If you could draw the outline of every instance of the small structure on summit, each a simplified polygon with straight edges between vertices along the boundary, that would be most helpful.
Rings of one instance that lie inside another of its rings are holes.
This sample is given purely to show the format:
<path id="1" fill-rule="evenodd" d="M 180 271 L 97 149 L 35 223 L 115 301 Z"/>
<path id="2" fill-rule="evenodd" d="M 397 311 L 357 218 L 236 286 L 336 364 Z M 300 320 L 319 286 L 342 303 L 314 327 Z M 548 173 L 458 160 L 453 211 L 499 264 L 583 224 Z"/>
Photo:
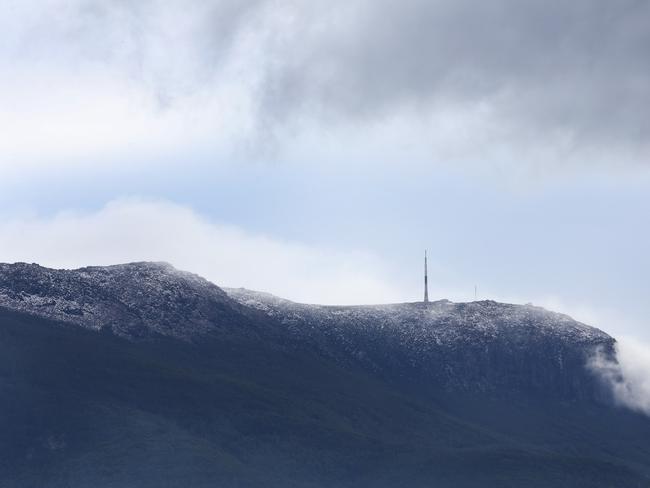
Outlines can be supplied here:
<path id="1" fill-rule="evenodd" d="M 425 248 L 424 261 L 424 302 L 425 304 L 429 302 L 428 295 L 428 286 L 427 265 L 427 251 Z"/>

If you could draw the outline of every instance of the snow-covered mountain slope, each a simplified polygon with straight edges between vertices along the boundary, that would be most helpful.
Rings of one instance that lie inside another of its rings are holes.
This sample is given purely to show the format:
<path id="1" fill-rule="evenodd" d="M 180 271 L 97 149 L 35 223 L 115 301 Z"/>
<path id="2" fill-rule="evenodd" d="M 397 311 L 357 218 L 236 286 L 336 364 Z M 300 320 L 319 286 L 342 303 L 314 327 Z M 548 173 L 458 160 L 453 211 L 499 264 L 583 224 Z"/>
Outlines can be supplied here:
<path id="1" fill-rule="evenodd" d="M 316 345 L 322 353 L 342 359 L 342 353 L 388 375 L 398 374 L 410 377 L 425 377 L 446 388 L 485 390 L 516 387 L 541 391 L 552 391 L 562 396 L 593 396 L 599 389 L 585 366 L 588 357 L 599 347 L 610 353 L 615 340 L 604 332 L 576 321 L 568 316 L 531 305 L 518 305 L 485 301 L 466 303 L 455 303 L 445 300 L 425 304 L 421 302 L 370 306 L 327 306 L 299 304 L 268 294 L 241 289 L 225 289 L 230 296 L 246 306 L 256 308 L 282 323 L 298 341 Z"/>
<path id="2" fill-rule="evenodd" d="M 218 287 L 197 275 L 180 271 L 165 263 L 140 262 L 104 267 L 89 267 L 73 270 L 58 270 L 46 268 L 35 264 L 0 264 L 0 307 L 41 317 L 76 324 L 86 328 L 97 330 L 109 328 L 118 335 L 134 338 L 156 333 L 173 337 L 186 339 L 211 331 L 227 317 L 238 312 L 239 306 Z"/>
<path id="3" fill-rule="evenodd" d="M 612 352 L 614 339 L 601 331 L 541 308 L 491 302 L 453 303 L 447 301 L 347 307 L 298 304 L 266 294 L 239 289 L 224 290 L 199 277 L 160 263 L 136 263 L 58 271 L 27 264 L 0 265 L 0 399 L 0 486 L 10 488 L 137 487 L 350 487 L 485 487 L 650 487 L 650 423 L 646 417 L 609 404 L 586 361 L 597 347 Z"/>
<path id="4" fill-rule="evenodd" d="M 223 290 L 199 276 L 177 270 L 168 264 L 143 262 L 103 267 L 90 267 L 73 270 L 55 270 L 24 263 L 0 265 L 0 308 L 98 330 L 109 330 L 120 336 L 132 339 L 161 335 L 189 341 L 199 340 L 209 334 L 227 334 L 245 340 L 252 331 L 270 347 L 289 347 L 295 350 L 310 350 L 339 364 L 360 365 L 373 372 L 401 381 L 421 381 L 439 388 L 469 391 L 506 391 L 546 392 L 569 398 L 593 397 L 599 388 L 585 366 L 588 356 L 599 347 L 612 352 L 614 339 L 601 331 L 575 321 L 567 316 L 535 307 L 492 302 L 454 303 L 445 300 L 424 304 L 420 302 L 370 306 L 325 306 L 298 304 L 263 293 L 240 289 Z"/>
<path id="5" fill-rule="evenodd" d="M 525 340 L 530 333 L 561 338 L 568 341 L 588 344 L 599 343 L 610 338 L 605 332 L 574 320 L 568 316 L 531 305 L 519 305 L 494 302 L 490 300 L 465 303 L 456 303 L 444 300 L 427 303 L 420 302 L 380 305 L 350 306 L 327 306 L 296 303 L 267 293 L 253 291 L 242 288 L 225 288 L 226 293 L 244 305 L 255 308 L 279 319 L 289 327 L 296 327 L 299 323 L 333 328 L 362 326 L 377 329 L 389 329 L 404 339 L 410 347 L 417 348 L 430 343 L 464 343 L 478 336 L 490 338 L 505 334 Z"/>

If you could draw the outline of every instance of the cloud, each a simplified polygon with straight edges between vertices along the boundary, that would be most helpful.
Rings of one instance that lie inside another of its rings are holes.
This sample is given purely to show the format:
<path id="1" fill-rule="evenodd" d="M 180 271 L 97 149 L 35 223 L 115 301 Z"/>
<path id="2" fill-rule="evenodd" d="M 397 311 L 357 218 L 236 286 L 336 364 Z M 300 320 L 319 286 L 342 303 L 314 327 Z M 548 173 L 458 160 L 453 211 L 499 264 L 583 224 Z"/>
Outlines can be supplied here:
<path id="1" fill-rule="evenodd" d="M 405 130 L 402 141 L 413 146 L 423 146 L 422 140 L 432 141 L 427 160 L 478 161 L 480 165 L 535 166 L 556 170 L 566 164 L 615 167 L 632 163 L 647 165 L 649 151 L 650 119 L 643 107 L 650 104 L 650 68 L 644 54 L 650 39 L 650 32 L 642 20 L 650 16 L 650 3 L 631 0 L 615 4 L 603 1 L 556 2 L 501 0 L 495 2 L 407 0 L 403 2 L 383 0 L 354 2 L 340 13 L 331 9 L 316 15 L 318 22 L 301 22 L 288 53 L 283 53 L 266 80 L 263 115 L 287 122 L 316 117 L 330 125 L 343 124 L 349 130 L 359 124 L 370 125 L 397 117 L 409 117 L 415 136 L 411 138 Z M 456 131 L 450 136 L 446 130 L 449 120 L 455 120 Z M 435 140 L 444 132 L 444 140 Z"/>
<path id="2" fill-rule="evenodd" d="M 4 42 L 0 48 L 0 68 L 8 74 L 0 80 L 0 130 L 3 134 L 0 144 L 0 171 L 19 171 L 27 165 L 68 166 L 75 164 L 94 165 L 128 159 L 140 162 L 160 156 L 175 148 L 190 148 L 208 144 L 219 149 L 236 140 L 249 124 L 250 86 L 256 76 L 245 68 L 251 59 L 240 55 L 247 50 L 246 40 L 238 40 L 256 25 L 249 14 L 260 1 L 196 1 L 182 2 L 147 0 L 142 2 L 69 0 L 48 0 L 44 2 L 12 2 L 10 13 L 0 19 Z"/>
<path id="3" fill-rule="evenodd" d="M 380 261 L 368 253 L 339 251 L 279 240 L 263 235 L 247 233 L 237 227 L 211 222 L 188 208 L 167 202 L 132 199 L 119 199 L 111 202 L 101 209 L 92 213 L 62 212 L 50 218 L 23 217 L 0 220 L 0 254 L 5 261 L 37 262 L 42 265 L 58 268 L 74 268 L 90 265 L 104 265 L 136 261 L 167 261 L 179 268 L 197 273 L 221 286 L 244 287 L 269 292 L 298 301 L 324 303 L 356 303 L 390 301 L 400 296 L 390 283 Z"/>
<path id="4" fill-rule="evenodd" d="M 631 338 L 625 338 L 616 343 L 616 359 L 609 357 L 600 352 L 593 357 L 590 362 L 590 367 L 602 377 L 611 391 L 616 402 L 621 405 L 636 411 L 644 413 L 650 416 L 650 345 L 643 343 Z"/>
<path id="5" fill-rule="evenodd" d="M 638 103 L 650 102 L 650 69 L 644 61 L 650 33 L 644 21 L 650 13 L 650 4 L 633 0 L 618 2 L 580 0 L 568 3 L 562 2 L 499 0 L 492 2 L 407 0 L 403 2 L 366 0 L 354 2 L 341 13 L 332 9 L 310 12 L 320 20 L 303 21 L 297 29 L 301 43 L 293 43 L 290 56 L 283 57 L 271 79 L 273 105 L 280 112 L 290 111 L 298 103 L 315 103 L 327 110 L 354 116 L 368 116 L 405 107 L 414 108 L 486 103 L 502 117 L 540 129 L 567 130 L 578 135 L 642 141 L 650 129 L 650 120 Z"/>
<path id="6" fill-rule="evenodd" d="M 646 60 L 650 34 L 645 21 L 650 14 L 650 4 L 639 0 L 562 2 L 502 0 L 478 3 L 470 0 L 361 0 L 325 2 L 297 2 L 293 0 L 145 0 L 137 3 L 120 0 L 29 0 L 11 3 L 10 14 L 0 19 L 4 42 L 0 48 L 0 64 L 10 75 L 0 80 L 0 128 L 5 136 L 0 146 L 6 161 L 91 159 L 107 151 L 144 146 L 143 150 L 163 152 L 169 147 L 215 144 L 226 154 L 229 145 L 268 143 L 267 134 L 283 149 L 298 144 L 320 147 L 331 133 L 363 148 L 352 153 L 383 154 L 367 141 L 383 141 L 383 134 L 390 131 L 392 147 L 419 147 L 418 157 L 427 160 L 461 160 L 533 162 L 556 167 L 568 162 L 620 164 L 647 161 L 650 130 L 650 66 Z"/>

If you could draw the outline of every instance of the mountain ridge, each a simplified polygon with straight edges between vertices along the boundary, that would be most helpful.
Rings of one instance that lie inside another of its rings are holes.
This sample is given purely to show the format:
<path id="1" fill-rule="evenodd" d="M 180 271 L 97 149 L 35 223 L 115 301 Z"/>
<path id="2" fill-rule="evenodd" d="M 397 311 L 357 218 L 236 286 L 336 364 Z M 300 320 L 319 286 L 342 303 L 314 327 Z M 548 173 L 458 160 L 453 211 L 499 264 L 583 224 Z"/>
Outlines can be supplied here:
<path id="1" fill-rule="evenodd" d="M 462 389 L 499 390 L 506 382 L 531 383 L 528 393 L 539 393 L 553 387 L 564 396 L 601 397 L 603 392 L 598 380 L 583 368 L 596 347 L 612 355 L 615 339 L 602 331 L 578 322 L 565 315 L 529 305 L 506 304 L 490 301 L 454 303 L 447 300 L 366 306 L 344 306 L 299 304 L 265 293 L 229 288 L 224 291 L 244 305 L 255 308 L 278 320 L 301 342 L 316 344 L 324 354 L 335 358 L 342 351 L 378 371 L 382 369 L 389 375 L 398 370 L 403 376 L 419 376 L 443 388 Z M 569 376 L 578 371 L 585 372 L 579 379 Z M 519 370 L 525 370 L 529 377 L 518 376 Z M 534 370 L 527 371 L 530 365 L 540 365 Z M 510 363 L 503 358 L 511 358 L 514 362 Z"/>
<path id="2" fill-rule="evenodd" d="M 262 304 L 283 303 L 294 307 L 340 310 L 364 309 L 386 310 L 409 306 L 424 306 L 429 310 L 438 310 L 445 305 L 464 306 L 495 305 L 539 310 L 579 325 L 582 329 L 606 335 L 603 331 L 575 321 L 568 316 L 529 305 L 506 304 L 490 300 L 454 303 L 444 299 L 425 304 L 421 302 L 361 305 L 327 305 L 298 303 L 268 293 L 240 288 L 222 288 L 196 274 L 178 270 L 169 263 L 143 261 L 104 266 L 91 266 L 74 269 L 56 269 L 44 267 L 34 263 L 0 263 L 0 305 L 8 309 L 27 312 L 74 323 L 93 329 L 101 328 L 102 324 L 93 319 L 93 299 L 102 298 L 122 301 L 124 305 L 134 307 L 143 305 L 144 293 L 153 298 L 156 293 L 176 294 L 176 298 L 185 299 L 191 294 L 207 293 L 215 302 L 228 303 L 228 298 L 234 298 L 236 302 L 251 304 L 259 310 L 263 310 Z M 128 295 L 128 289 L 118 287 L 126 283 L 141 288 Z M 100 290 L 106 293 L 104 297 L 98 297 L 91 292 Z M 47 299 L 60 299 L 59 303 Z M 151 319 L 161 319 L 156 315 Z M 178 282 L 185 286 L 179 288 Z"/>
<path id="3" fill-rule="evenodd" d="M 29 264 L 0 265 L 0 399 L 0 486 L 11 488 L 151 487 L 202 487 L 423 488 L 534 487 L 649 487 L 650 483 L 650 419 L 613 406 L 597 377 L 585 365 L 594 346 L 612 350 L 615 339 L 603 332 L 542 308 L 493 302 L 454 303 L 447 301 L 366 306 L 332 306 L 297 304 L 268 294 L 238 289 L 222 289 L 204 279 L 160 263 L 131 264 L 55 271 Z"/>
<path id="4" fill-rule="evenodd" d="M 70 270 L 58 270 L 27 263 L 0 264 L 0 305 L 10 310 L 21 311 L 47 318 L 76 324 L 95 331 L 108 326 L 119 335 L 135 338 L 154 333 L 187 339 L 194 335 L 202 335 L 213 329 L 218 313 L 225 314 L 237 312 L 238 307 L 219 287 L 195 274 L 178 270 L 168 263 L 137 262 L 108 266 L 93 266 Z"/>
<path id="5" fill-rule="evenodd" d="M 209 335 L 254 333 L 265 337 L 267 341 L 298 349 L 309 347 L 331 360 L 345 364 L 360 364 L 374 372 L 395 379 L 417 377 L 419 381 L 432 381 L 438 388 L 489 391 L 524 389 L 530 394 L 552 391 L 561 397 L 600 398 L 604 395 L 601 385 L 584 366 L 597 348 L 613 355 L 615 339 L 602 331 L 576 321 L 568 316 L 533 306 L 484 301 L 457 303 L 446 300 L 376 305 L 317 305 L 296 303 L 267 293 L 235 288 L 223 289 L 195 274 L 180 271 L 167 263 L 136 262 L 105 267 L 96 266 L 70 270 L 55 270 L 32 264 L 0 264 L 0 306 L 6 309 L 73 324 L 96 331 L 107 330 L 131 340 L 145 340 L 159 335 L 192 342 L 204 340 Z M 245 325 L 233 329 L 232 324 L 243 321 Z"/>

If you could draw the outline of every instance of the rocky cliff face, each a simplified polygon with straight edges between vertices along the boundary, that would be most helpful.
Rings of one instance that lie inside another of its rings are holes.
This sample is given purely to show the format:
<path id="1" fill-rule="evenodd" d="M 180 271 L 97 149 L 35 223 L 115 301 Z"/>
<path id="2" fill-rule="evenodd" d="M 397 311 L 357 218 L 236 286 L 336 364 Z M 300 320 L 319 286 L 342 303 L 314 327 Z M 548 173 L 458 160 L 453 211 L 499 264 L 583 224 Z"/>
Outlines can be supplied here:
<path id="1" fill-rule="evenodd" d="M 598 348 L 612 354 L 614 339 L 602 331 L 578 322 L 567 316 L 530 305 L 523 306 L 486 301 L 456 304 L 446 300 L 428 303 L 407 303 L 390 305 L 341 307 L 298 304 L 266 294 L 242 289 L 227 289 L 230 295 L 244 305 L 255 308 L 282 323 L 297 341 L 314 345 L 324 354 L 341 360 L 354 359 L 386 376 L 417 382 L 424 380 L 429 384 L 452 390 L 501 392 L 505 390 L 516 390 L 529 393 L 551 394 L 565 398 L 591 398 L 600 396 L 600 385 L 585 367 L 588 357 Z"/>

